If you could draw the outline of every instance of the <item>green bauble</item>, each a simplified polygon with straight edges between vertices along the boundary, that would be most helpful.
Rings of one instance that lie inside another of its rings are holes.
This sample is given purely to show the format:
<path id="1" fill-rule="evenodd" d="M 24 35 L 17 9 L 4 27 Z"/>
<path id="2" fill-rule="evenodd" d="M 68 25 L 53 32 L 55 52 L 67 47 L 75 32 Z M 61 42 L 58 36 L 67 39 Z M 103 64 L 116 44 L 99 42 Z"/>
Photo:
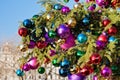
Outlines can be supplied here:
<path id="1" fill-rule="evenodd" d="M 76 57 L 82 57 L 85 53 L 85 51 L 83 51 L 77 50 L 76 55 Z"/>
<path id="2" fill-rule="evenodd" d="M 56 67 L 59 67 L 59 62 L 58 64 L 57 59 L 53 59 L 55 60 L 52 60 L 52 64 Z"/>
<path id="3" fill-rule="evenodd" d="M 48 33 L 48 36 L 51 38 L 55 38 L 56 36 L 56 32 L 52 30 L 51 29 Z"/>
<path id="4" fill-rule="evenodd" d="M 45 72 L 45 68 L 44 67 L 40 67 L 38 70 L 38 73 L 43 74 Z"/>
<path id="5" fill-rule="evenodd" d="M 114 65 L 112 65 L 111 68 L 113 73 L 116 73 L 118 70 L 118 66 Z"/>
<path id="6" fill-rule="evenodd" d="M 31 18 L 33 19 L 37 19 L 39 16 L 40 15 L 35 15 Z"/>
<path id="7" fill-rule="evenodd" d="M 62 0 L 66 3 L 70 1 L 68 0 Z"/>

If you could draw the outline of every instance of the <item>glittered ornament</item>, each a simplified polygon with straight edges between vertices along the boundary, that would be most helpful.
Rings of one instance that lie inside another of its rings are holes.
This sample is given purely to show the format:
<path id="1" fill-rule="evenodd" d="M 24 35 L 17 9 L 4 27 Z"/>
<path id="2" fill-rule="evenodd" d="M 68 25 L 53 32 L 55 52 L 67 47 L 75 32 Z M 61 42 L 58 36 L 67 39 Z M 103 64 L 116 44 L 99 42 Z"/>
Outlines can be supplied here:
<path id="1" fill-rule="evenodd" d="M 68 80 L 85 80 L 85 76 L 82 75 L 78 73 L 79 74 L 69 74 L 68 76 Z"/>
<path id="2" fill-rule="evenodd" d="M 68 69 L 60 68 L 59 71 L 59 75 L 63 77 L 65 77 L 69 74 L 69 70 Z"/>
<path id="3" fill-rule="evenodd" d="M 30 69 L 30 68 L 29 64 L 25 64 L 22 66 L 22 70 L 25 71 L 29 71 Z"/>
<path id="4" fill-rule="evenodd" d="M 111 35 L 116 35 L 117 31 L 117 28 L 114 26 L 112 26 L 112 27 L 108 29 L 108 34 Z"/>
<path id="5" fill-rule="evenodd" d="M 108 41 L 111 42 L 115 41 L 117 39 L 113 36 L 110 36 Z"/>
<path id="6" fill-rule="evenodd" d="M 70 18 L 72 19 L 69 19 L 67 23 L 70 28 L 75 28 L 75 27 L 77 23 L 76 19 L 74 18 Z"/>
<path id="7" fill-rule="evenodd" d="M 40 40 L 42 41 L 37 41 L 36 44 L 37 48 L 41 49 L 46 47 L 47 45 L 46 41 L 44 41 Z"/>
<path id="8" fill-rule="evenodd" d="M 40 67 L 39 69 L 38 67 L 38 73 L 43 74 L 45 72 L 45 68 L 44 67 Z"/>
<path id="9" fill-rule="evenodd" d="M 77 56 L 78 58 L 83 56 L 85 53 L 85 51 L 77 50 L 76 54 L 76 58 Z"/>
<path id="10" fill-rule="evenodd" d="M 70 1 L 68 0 L 62 0 L 66 3 L 68 3 Z"/>
<path id="11" fill-rule="evenodd" d="M 109 19 L 105 19 L 102 21 L 102 24 L 105 28 L 111 21 Z"/>
<path id="12" fill-rule="evenodd" d="M 83 74 L 81 75 L 86 76 L 92 73 L 93 72 L 93 68 L 90 66 L 85 66 L 80 70 L 80 74 Z"/>
<path id="13" fill-rule="evenodd" d="M 62 6 L 61 4 L 56 4 L 52 7 L 56 10 L 61 10 Z"/>
<path id="14" fill-rule="evenodd" d="M 68 38 L 70 34 L 70 30 L 69 27 L 68 27 L 64 24 L 63 24 L 59 25 L 59 27 L 57 29 L 57 33 L 60 37 L 61 38 Z"/>
<path id="15" fill-rule="evenodd" d="M 90 22 L 89 18 L 87 17 L 85 17 L 82 21 L 84 25 L 88 25 Z"/>
<path id="16" fill-rule="evenodd" d="M 61 68 L 69 68 L 70 64 L 70 63 L 67 59 L 63 59 L 65 60 L 61 62 L 60 65 Z"/>
<path id="17" fill-rule="evenodd" d="M 33 26 L 33 24 L 31 20 L 27 19 L 26 18 L 23 22 L 23 26 L 27 28 L 32 28 Z"/>
<path id="18" fill-rule="evenodd" d="M 17 76 L 23 76 L 24 74 L 24 72 L 22 70 L 18 69 L 16 71 Z"/>
<path id="19" fill-rule="evenodd" d="M 96 53 L 93 53 L 90 57 L 90 62 L 93 64 L 99 64 L 101 62 L 101 58 L 100 54 Z"/>
<path id="20" fill-rule="evenodd" d="M 112 70 L 108 67 L 105 66 L 101 71 L 101 75 L 106 78 L 110 77 L 112 74 Z"/>
<path id="21" fill-rule="evenodd" d="M 58 64 L 57 59 L 53 59 L 55 60 L 52 60 L 52 64 L 56 67 L 58 67 L 59 66 L 59 62 Z"/>
<path id="22" fill-rule="evenodd" d="M 56 36 L 56 32 L 52 30 L 48 31 L 48 36 L 51 38 L 55 38 Z"/>
<path id="23" fill-rule="evenodd" d="M 33 49 L 34 48 L 36 44 L 35 41 L 31 40 L 30 41 L 29 45 L 28 43 L 28 48 L 31 49 Z"/>
<path id="24" fill-rule="evenodd" d="M 27 64 L 29 65 L 31 69 L 37 69 L 39 65 L 39 63 L 36 57 L 32 57 L 28 62 Z"/>
<path id="25" fill-rule="evenodd" d="M 28 30 L 25 28 L 19 28 L 18 33 L 20 36 L 25 37 L 28 35 Z"/>
<path id="26" fill-rule="evenodd" d="M 61 10 L 61 13 L 64 14 L 68 14 L 70 12 L 70 8 L 66 6 L 63 6 Z"/>
<path id="27" fill-rule="evenodd" d="M 18 46 L 18 47 L 21 52 L 24 52 L 28 50 L 28 46 L 26 44 L 22 44 Z"/>
<path id="28" fill-rule="evenodd" d="M 105 35 L 101 34 L 98 38 L 97 40 L 99 41 L 106 42 L 108 41 L 108 37 Z"/>
<path id="29" fill-rule="evenodd" d="M 81 33 L 77 36 L 77 38 L 78 42 L 81 43 L 85 43 L 87 40 L 87 36 L 85 34 Z"/>

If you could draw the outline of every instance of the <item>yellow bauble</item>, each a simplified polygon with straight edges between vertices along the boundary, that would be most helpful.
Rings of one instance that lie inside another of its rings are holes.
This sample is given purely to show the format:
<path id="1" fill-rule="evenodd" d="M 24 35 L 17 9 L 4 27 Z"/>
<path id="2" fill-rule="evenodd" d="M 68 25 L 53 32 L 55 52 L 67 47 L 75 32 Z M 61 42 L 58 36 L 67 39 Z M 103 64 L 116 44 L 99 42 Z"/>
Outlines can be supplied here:
<path id="1" fill-rule="evenodd" d="M 48 20 L 52 20 L 54 18 L 54 14 L 55 13 L 51 12 L 47 14 L 46 19 Z"/>
<path id="2" fill-rule="evenodd" d="M 28 50 L 28 46 L 26 44 L 22 44 L 18 46 L 18 47 L 21 52 L 24 52 Z"/>
<path id="3" fill-rule="evenodd" d="M 77 23 L 76 19 L 74 18 L 70 18 L 72 19 L 68 20 L 68 22 L 67 22 L 69 27 L 71 28 L 75 28 L 75 27 Z"/>

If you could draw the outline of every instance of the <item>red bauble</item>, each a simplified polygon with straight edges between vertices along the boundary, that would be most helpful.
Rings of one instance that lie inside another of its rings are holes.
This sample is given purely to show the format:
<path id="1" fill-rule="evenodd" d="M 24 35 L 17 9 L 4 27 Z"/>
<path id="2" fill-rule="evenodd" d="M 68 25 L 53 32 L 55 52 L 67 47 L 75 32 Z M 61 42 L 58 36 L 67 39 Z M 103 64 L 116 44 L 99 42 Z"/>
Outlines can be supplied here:
<path id="1" fill-rule="evenodd" d="M 99 64 L 101 61 L 101 56 L 97 53 L 93 53 L 95 54 L 92 54 L 90 58 L 90 62 L 94 64 Z"/>
<path id="2" fill-rule="evenodd" d="M 79 0 L 74 0 L 75 2 L 79 2 Z"/>
<path id="3" fill-rule="evenodd" d="M 109 38 L 105 35 L 101 34 L 98 38 L 98 40 L 103 42 L 107 42 L 109 40 L 106 38 Z"/>
<path id="4" fill-rule="evenodd" d="M 28 32 L 29 31 L 25 28 L 19 28 L 18 33 L 20 36 L 26 37 Z"/>
<path id="5" fill-rule="evenodd" d="M 114 0 L 111 4 L 112 7 L 116 7 L 114 6 L 118 3 L 116 2 L 118 1 Z"/>
<path id="6" fill-rule="evenodd" d="M 105 28 L 111 21 L 109 19 L 106 19 L 102 21 L 102 24 Z"/>
<path id="7" fill-rule="evenodd" d="M 41 49 L 46 47 L 47 45 L 48 44 L 44 41 L 40 41 L 36 42 L 36 44 L 37 48 Z"/>
<path id="8" fill-rule="evenodd" d="M 86 76 L 90 74 L 94 71 L 92 67 L 90 66 L 85 66 L 80 70 L 80 74 L 83 74 L 81 75 Z"/>
<path id="9" fill-rule="evenodd" d="M 108 34 L 111 35 L 115 35 L 117 32 L 117 28 L 114 26 L 112 26 L 112 27 L 108 29 Z"/>

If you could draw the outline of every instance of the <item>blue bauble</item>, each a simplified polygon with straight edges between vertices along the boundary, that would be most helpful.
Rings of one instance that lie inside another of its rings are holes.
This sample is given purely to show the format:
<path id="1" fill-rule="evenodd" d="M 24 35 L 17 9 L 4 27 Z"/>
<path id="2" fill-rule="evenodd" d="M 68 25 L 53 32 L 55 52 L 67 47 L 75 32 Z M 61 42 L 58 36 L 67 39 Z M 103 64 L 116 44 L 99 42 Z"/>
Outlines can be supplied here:
<path id="1" fill-rule="evenodd" d="M 61 4 L 56 4 L 52 7 L 56 10 L 61 10 L 62 6 Z"/>
<path id="2" fill-rule="evenodd" d="M 26 18 L 23 22 L 23 26 L 27 28 L 32 28 L 33 26 L 33 24 L 31 20 L 27 19 Z"/>
<path id="3" fill-rule="evenodd" d="M 23 76 L 24 74 L 25 73 L 21 70 L 20 69 L 16 70 L 17 77 L 18 76 Z"/>
<path id="4" fill-rule="evenodd" d="M 114 36 L 110 36 L 112 37 L 109 37 L 109 42 L 111 42 L 115 41 L 115 37 Z"/>
<path id="5" fill-rule="evenodd" d="M 89 18 L 87 17 L 85 17 L 82 21 L 84 25 L 88 25 L 90 22 Z"/>
<path id="6" fill-rule="evenodd" d="M 84 34 L 82 33 L 78 35 L 77 38 L 78 42 L 81 43 L 85 43 L 87 40 L 87 36 Z"/>
<path id="7" fill-rule="evenodd" d="M 59 75 L 63 77 L 65 77 L 71 72 L 69 70 L 64 68 L 60 68 L 59 71 Z"/>
<path id="8" fill-rule="evenodd" d="M 64 59 L 64 61 L 60 63 L 60 67 L 63 68 L 69 68 L 70 64 L 70 62 L 66 59 Z"/>

